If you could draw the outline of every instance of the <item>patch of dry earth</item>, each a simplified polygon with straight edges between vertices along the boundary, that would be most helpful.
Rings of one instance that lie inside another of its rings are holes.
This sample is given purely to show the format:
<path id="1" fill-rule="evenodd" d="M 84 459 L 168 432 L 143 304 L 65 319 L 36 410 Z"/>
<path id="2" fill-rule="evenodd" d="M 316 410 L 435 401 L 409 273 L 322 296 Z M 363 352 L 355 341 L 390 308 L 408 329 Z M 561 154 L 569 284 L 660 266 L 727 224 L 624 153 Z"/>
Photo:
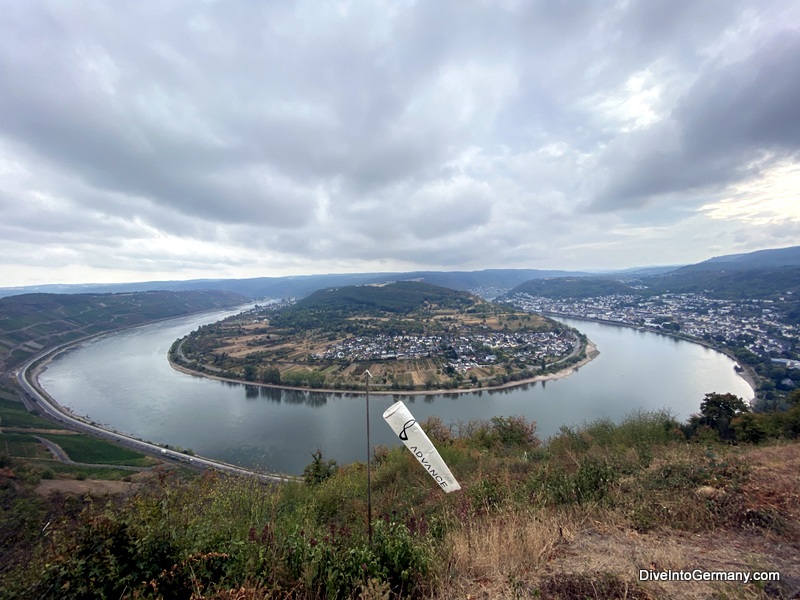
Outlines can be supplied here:
<path id="1" fill-rule="evenodd" d="M 53 479 L 51 480 L 43 480 L 36 486 L 35 491 L 43 496 L 48 496 L 55 493 L 59 493 L 67 495 L 75 495 L 82 496 L 87 494 L 96 495 L 119 494 L 127 494 L 133 492 L 138 488 L 139 484 L 134 482 L 118 481 L 94 480 Z"/>

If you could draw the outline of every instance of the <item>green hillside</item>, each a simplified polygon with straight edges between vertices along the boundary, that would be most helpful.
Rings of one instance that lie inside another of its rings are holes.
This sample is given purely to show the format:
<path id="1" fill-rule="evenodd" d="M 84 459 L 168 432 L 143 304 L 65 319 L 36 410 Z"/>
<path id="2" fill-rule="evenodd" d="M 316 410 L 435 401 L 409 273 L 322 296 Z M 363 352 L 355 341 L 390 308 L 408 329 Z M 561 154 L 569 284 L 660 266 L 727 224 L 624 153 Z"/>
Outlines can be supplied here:
<path id="1" fill-rule="evenodd" d="M 699 263 L 682 267 L 678 272 L 695 271 L 705 271 L 739 269 L 749 269 L 788 266 L 800 266 L 800 246 L 761 250 L 747 253 L 719 256 Z"/>
<path id="2" fill-rule="evenodd" d="M 363 312 L 387 312 L 397 314 L 406 314 L 426 305 L 430 306 L 435 305 L 441 308 L 462 309 L 475 303 L 475 298 L 469 294 L 451 289 L 415 281 L 403 281 L 382 285 L 367 285 L 319 290 L 296 304 L 291 310 L 298 311 L 319 310 L 330 311 L 346 314 L 355 314 Z"/>
<path id="3" fill-rule="evenodd" d="M 642 279 L 642 283 L 647 286 L 647 293 L 705 293 L 716 298 L 733 299 L 755 298 L 766 299 L 791 292 L 800 296 L 800 266 L 783 266 L 781 267 L 744 268 L 716 270 L 680 270 L 662 275 Z"/>
<path id="4" fill-rule="evenodd" d="M 800 295 L 800 267 L 793 266 L 746 268 L 704 270 L 682 269 L 663 274 L 635 278 L 595 277 L 565 277 L 530 280 L 514 288 L 508 295 L 522 293 L 549 298 L 570 298 L 579 299 L 611 295 L 638 295 L 644 297 L 667 293 L 703 293 L 711 297 L 726 299 L 766 299 L 789 293 Z"/>
<path id="5" fill-rule="evenodd" d="M 527 293 L 531 295 L 552 298 L 582 298 L 602 296 L 616 294 L 625 294 L 638 293 L 634 288 L 627 284 L 610 278 L 590 277 L 560 277 L 554 278 L 530 280 L 514 288 L 509 294 L 522 293 Z"/>
<path id="6" fill-rule="evenodd" d="M 161 319 L 238 305 L 248 301 L 245 297 L 226 291 L 193 291 L 185 292 L 152 291 L 114 294 L 29 294 L 0 298 L 0 370 L 7 370 L 46 348 L 94 334 Z"/>
<path id="7" fill-rule="evenodd" d="M 319 290 L 293 305 L 282 310 L 272 318 L 273 324 L 285 327 L 308 329 L 309 328 L 335 328 L 343 321 L 353 317 L 406 316 L 417 312 L 435 309 L 461 311 L 489 306 L 480 299 L 465 292 L 418 282 L 404 281 L 381 285 L 365 285 Z M 497 310 L 506 310 L 499 306 Z"/>
<path id="8" fill-rule="evenodd" d="M 730 413 L 719 412 L 731 398 L 710 393 L 700 405 L 700 415 L 683 425 L 666 412 L 634 413 L 617 425 L 605 419 L 574 428 L 566 427 L 544 444 L 537 436 L 535 423 L 514 416 L 447 424 L 434 417 L 421 423 L 462 487 L 460 491 L 445 495 L 405 446 L 375 448 L 370 467 L 371 539 L 367 524 L 367 473 L 363 462 L 341 467 L 318 451 L 311 453 L 303 481 L 271 486 L 209 472 L 192 480 L 159 468 L 126 497 L 106 498 L 94 493 L 82 500 L 37 495 L 34 486 L 44 471 L 35 462 L 0 457 L 1 600 L 120 598 L 223 600 L 416 599 L 451 600 L 466 598 L 505 599 L 717 598 L 748 600 L 795 597 L 800 579 L 796 545 L 800 535 L 800 445 L 797 441 L 800 406 L 783 415 L 754 415 L 730 405 Z M 779 581 L 641 580 L 640 571 L 780 573 Z"/>

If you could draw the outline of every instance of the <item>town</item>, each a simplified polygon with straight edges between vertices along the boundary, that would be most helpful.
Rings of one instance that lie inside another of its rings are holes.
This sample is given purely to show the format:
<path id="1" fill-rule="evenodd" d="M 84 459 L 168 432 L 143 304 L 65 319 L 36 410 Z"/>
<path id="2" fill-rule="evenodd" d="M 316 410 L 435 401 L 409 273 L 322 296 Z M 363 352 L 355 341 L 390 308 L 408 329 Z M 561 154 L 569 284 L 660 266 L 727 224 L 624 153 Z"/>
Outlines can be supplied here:
<path id="1" fill-rule="evenodd" d="M 537 367 L 573 353 L 579 346 L 579 340 L 572 332 L 542 331 L 533 332 L 529 331 L 507 332 L 493 331 L 484 325 L 485 332 L 473 332 L 456 335 L 401 335 L 391 336 L 383 334 L 371 337 L 353 337 L 329 346 L 325 352 L 313 355 L 313 359 L 336 361 L 404 360 L 444 356 L 449 358 L 447 365 L 460 373 L 473 368 L 492 365 L 498 361 L 498 354 L 502 353 L 506 359 Z"/>
<path id="2" fill-rule="evenodd" d="M 669 293 L 648 297 L 632 295 L 612 295 L 579 299 L 555 299 L 518 293 L 505 300 L 517 308 L 537 313 L 582 318 L 656 330 L 706 342 L 741 346 L 763 358 L 769 358 L 778 363 L 791 365 L 798 359 L 797 348 L 800 333 L 795 325 L 782 321 L 774 300 L 766 299 L 728 300 L 708 297 L 702 294 L 689 293 L 683 294 Z"/>

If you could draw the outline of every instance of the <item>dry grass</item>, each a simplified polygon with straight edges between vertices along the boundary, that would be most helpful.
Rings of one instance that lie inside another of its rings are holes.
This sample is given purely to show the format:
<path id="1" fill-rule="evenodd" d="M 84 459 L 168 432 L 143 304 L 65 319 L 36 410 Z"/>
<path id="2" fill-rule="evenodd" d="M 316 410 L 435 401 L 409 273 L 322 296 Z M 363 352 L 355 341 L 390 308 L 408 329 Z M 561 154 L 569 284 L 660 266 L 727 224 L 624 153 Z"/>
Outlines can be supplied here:
<path id="1" fill-rule="evenodd" d="M 452 579 L 449 585 L 443 586 L 441 598 L 519 598 L 538 593 L 543 597 L 615 597 L 642 598 L 649 597 L 632 581 L 627 581 L 611 573 L 616 569 L 616 561 L 606 561 L 604 553 L 594 553 L 582 557 L 579 574 L 573 573 L 565 577 L 563 571 L 553 572 L 551 565 L 574 553 L 574 541 L 597 527 L 605 528 L 608 526 L 596 520 L 598 516 L 610 516 L 594 509 L 573 509 L 565 511 L 539 511 L 531 514 L 517 513 L 496 515 L 468 524 L 447 539 L 452 546 L 450 569 Z"/>
<path id="2" fill-rule="evenodd" d="M 745 498 L 749 509 L 770 513 L 780 516 L 782 523 L 787 530 L 783 533 L 796 539 L 800 539 L 800 444 L 789 444 L 755 449 L 749 452 L 747 457 L 752 469 L 749 484 L 745 491 Z"/>
<path id="3" fill-rule="evenodd" d="M 657 499 L 674 512 L 648 532 L 638 531 L 630 516 L 630 503 L 495 514 L 469 522 L 450 534 L 445 543 L 451 548 L 447 580 L 441 584 L 438 599 L 471 598 L 616 598 L 735 599 L 800 598 L 800 444 L 733 450 L 723 459 L 748 465 L 748 473 L 743 482 L 718 497 L 705 498 L 691 485 L 659 492 L 656 498 L 641 497 L 640 501 L 646 503 Z M 782 576 L 779 584 L 688 581 L 662 582 L 638 581 L 640 569 L 659 571 L 716 571 L 735 572 L 778 571 Z M 650 477 L 668 464 L 698 463 L 704 450 L 695 446 L 677 446 L 658 457 L 642 476 Z M 712 523 L 707 516 L 691 516 L 691 512 L 720 513 L 719 522 Z"/>
<path id="4" fill-rule="evenodd" d="M 624 520 L 616 512 L 600 510 L 595 512 L 577 512 L 544 516 L 504 515 L 466 526 L 464 530 L 452 536 L 451 580 L 441 588 L 439 598 L 509 598 L 536 597 L 572 599 L 595 598 L 669 598 L 691 600 L 705 598 L 753 599 L 775 597 L 791 597 L 800 582 L 800 567 L 797 563 L 797 547 L 790 544 L 770 541 L 756 532 L 725 531 L 702 535 L 679 532 L 640 534 L 624 525 Z M 692 581 L 688 582 L 638 582 L 639 569 L 662 571 L 691 571 L 698 568 L 707 571 L 780 571 L 784 584 L 783 588 L 772 587 L 769 592 L 754 584 Z"/>
<path id="5" fill-rule="evenodd" d="M 469 580 L 507 580 L 512 574 L 528 573 L 540 567 L 552 558 L 558 546 L 564 542 L 564 526 L 571 521 L 567 518 L 551 514 L 524 515 L 511 513 L 498 515 L 465 524 L 463 528 L 453 533 L 446 544 L 452 548 L 451 568 L 454 573 Z"/>

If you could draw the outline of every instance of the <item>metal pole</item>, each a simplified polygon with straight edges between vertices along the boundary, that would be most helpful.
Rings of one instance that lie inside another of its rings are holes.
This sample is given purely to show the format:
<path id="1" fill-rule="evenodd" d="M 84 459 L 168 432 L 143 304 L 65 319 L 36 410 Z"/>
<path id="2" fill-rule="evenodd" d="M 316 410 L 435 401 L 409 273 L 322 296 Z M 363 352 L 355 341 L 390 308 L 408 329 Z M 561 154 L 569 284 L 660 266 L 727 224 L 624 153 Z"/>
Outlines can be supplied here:
<path id="1" fill-rule="evenodd" d="M 370 432 L 369 401 L 369 379 L 372 377 L 370 372 L 366 369 L 365 373 L 366 391 L 366 421 L 367 443 L 367 500 L 368 510 L 367 514 L 368 536 L 368 542 L 371 547 L 372 541 L 372 534 L 371 485 L 371 455 Z"/>

